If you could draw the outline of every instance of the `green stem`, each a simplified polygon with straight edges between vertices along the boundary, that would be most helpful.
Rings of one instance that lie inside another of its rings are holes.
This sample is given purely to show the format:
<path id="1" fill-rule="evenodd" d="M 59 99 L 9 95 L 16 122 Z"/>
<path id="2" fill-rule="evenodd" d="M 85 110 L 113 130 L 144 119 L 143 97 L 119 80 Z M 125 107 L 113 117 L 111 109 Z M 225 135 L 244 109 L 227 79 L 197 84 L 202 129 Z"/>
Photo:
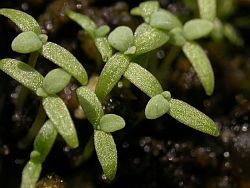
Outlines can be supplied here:
<path id="1" fill-rule="evenodd" d="M 23 106 L 28 93 L 27 87 L 26 89 L 24 86 L 21 86 L 18 96 L 16 104 L 16 111 L 20 112 L 21 111 L 22 111 Z M 37 51 L 32 53 L 31 53 L 29 57 L 28 64 L 29 65 L 34 68 L 36 64 L 38 56 L 39 56 L 39 52 Z"/>
<path id="2" fill-rule="evenodd" d="M 31 144 L 35 137 L 38 133 L 41 127 L 45 121 L 46 119 L 46 114 L 44 110 L 42 105 L 40 104 L 38 112 L 34 122 L 33 123 L 27 134 L 23 139 L 19 141 L 18 146 L 20 149 L 24 149 L 30 144 Z"/>

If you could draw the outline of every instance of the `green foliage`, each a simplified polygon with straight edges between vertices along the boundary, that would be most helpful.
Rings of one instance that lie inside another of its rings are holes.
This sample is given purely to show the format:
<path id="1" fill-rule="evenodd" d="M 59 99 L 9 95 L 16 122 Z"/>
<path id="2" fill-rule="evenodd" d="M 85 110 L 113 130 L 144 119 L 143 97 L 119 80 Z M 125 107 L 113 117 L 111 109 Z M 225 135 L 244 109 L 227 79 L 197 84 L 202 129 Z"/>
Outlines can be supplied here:
<path id="1" fill-rule="evenodd" d="M 67 15 L 84 29 L 93 40 L 105 64 L 101 72 L 94 91 L 85 86 L 88 82 L 88 75 L 82 64 L 66 49 L 52 42 L 47 42 L 48 36 L 41 33 L 39 25 L 30 15 L 13 9 L 0 9 L 0 14 L 12 20 L 22 31 L 12 42 L 13 51 L 26 54 L 31 52 L 29 65 L 14 59 L 0 59 L 0 69 L 17 81 L 38 95 L 42 101 L 42 105 L 49 119 L 45 122 L 34 141 L 34 148 L 30 155 L 30 159 L 23 171 L 21 188 L 35 187 L 41 171 L 41 165 L 52 148 L 58 132 L 70 147 L 75 148 L 79 145 L 76 130 L 67 107 L 61 98 L 55 94 L 65 89 L 73 76 L 82 86 L 76 89 L 77 97 L 86 117 L 93 126 L 94 136 L 89 142 L 86 148 L 94 145 L 97 156 L 106 177 L 111 182 L 115 177 L 117 166 L 117 155 L 116 146 L 111 133 L 125 127 L 125 122 L 123 118 L 114 114 L 104 114 L 102 103 L 123 76 L 150 98 L 145 108 L 145 115 L 147 119 L 155 119 L 167 114 L 184 124 L 203 132 L 218 137 L 219 132 L 215 123 L 207 116 L 193 107 L 182 101 L 173 99 L 169 91 L 164 91 L 159 81 L 148 69 L 149 57 L 159 48 L 166 44 L 181 47 L 183 51 L 195 70 L 207 95 L 212 95 L 214 88 L 214 75 L 210 62 L 203 49 L 194 40 L 207 36 L 211 33 L 215 35 L 224 35 L 236 43 L 237 39 L 233 34 L 233 29 L 226 25 L 216 28 L 218 21 L 215 17 L 216 9 L 215 0 L 198 0 L 199 10 L 201 19 L 196 18 L 188 21 L 183 25 L 175 15 L 167 10 L 161 9 L 157 1 L 148 1 L 140 3 L 139 7 L 133 8 L 131 14 L 143 17 L 144 22 L 139 25 L 134 32 L 128 26 L 119 26 L 110 32 L 109 26 L 105 25 L 98 27 L 96 23 L 88 17 L 72 11 L 68 10 Z M 48 72 L 45 78 L 33 68 L 40 54 L 60 67 Z"/>
<path id="2" fill-rule="evenodd" d="M 98 159 L 99 160 L 105 175 L 106 176 L 108 180 L 112 181 L 115 177 L 116 172 L 117 168 L 117 154 L 116 145 L 113 138 L 111 134 L 100 130 L 95 130 L 94 133 L 94 143 Z"/>
<path id="3" fill-rule="evenodd" d="M 38 50 L 42 47 L 42 43 L 38 36 L 33 32 L 31 31 L 27 31 L 19 34 L 13 41 L 11 45 L 13 51 L 17 51 L 16 52 L 25 54 L 33 52 Z"/>
<path id="4" fill-rule="evenodd" d="M 72 120 L 68 110 L 62 99 L 55 95 L 56 96 L 49 96 L 43 99 L 43 106 L 47 115 L 56 128 L 59 134 L 63 137 L 66 142 L 70 147 L 75 148 L 79 146 L 77 134 Z"/>
<path id="5" fill-rule="evenodd" d="M 186 42 L 184 46 L 183 47 L 183 51 L 191 63 L 198 75 L 205 90 L 207 95 L 212 95 L 214 87 L 214 75 L 210 62 L 205 53 L 202 49 L 197 43 L 193 42 Z"/>
<path id="6" fill-rule="evenodd" d="M 6 59 L 1 59 L 0 62 L 0 70 L 1 70 L 23 85 L 28 88 L 34 92 L 36 92 L 38 88 L 42 87 L 43 80 L 43 76 L 37 71 L 33 68 L 26 64 L 20 61 L 14 59 L 10 59 L 8 58 Z"/>
<path id="7" fill-rule="evenodd" d="M 51 94 L 55 94 L 59 92 L 65 88 L 69 83 L 71 78 L 71 75 L 66 72 L 62 69 L 60 67 L 49 72 L 45 77 L 43 83 L 43 88 L 46 93 Z"/>

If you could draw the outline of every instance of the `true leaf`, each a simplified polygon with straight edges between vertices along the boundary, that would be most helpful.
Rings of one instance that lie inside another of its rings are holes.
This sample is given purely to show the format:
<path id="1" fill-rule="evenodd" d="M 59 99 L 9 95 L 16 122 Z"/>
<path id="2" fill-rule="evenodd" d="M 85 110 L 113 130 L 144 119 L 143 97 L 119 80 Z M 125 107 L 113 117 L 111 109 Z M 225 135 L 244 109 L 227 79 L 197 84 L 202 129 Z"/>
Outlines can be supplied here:
<path id="1" fill-rule="evenodd" d="M 7 58 L 9 59 L 4 59 L 0 60 L 0 70 L 1 70 L 23 85 L 31 90 L 35 93 L 38 88 L 42 87 L 43 80 L 43 76 L 40 73 L 30 66 L 20 61 L 13 59 L 11 59 Z"/>
<path id="2" fill-rule="evenodd" d="M 147 119 L 155 119 L 160 117 L 168 112 L 170 107 L 169 102 L 160 94 L 157 95 L 151 98 L 147 104 L 146 108 L 145 109 L 145 115 Z"/>
<path id="3" fill-rule="evenodd" d="M 186 39 L 191 40 L 199 39 L 199 38 L 207 36 L 212 30 L 213 28 L 213 23 L 207 20 L 203 19 L 194 19 L 185 23 L 183 29 L 184 37 L 185 35 Z"/>
<path id="4" fill-rule="evenodd" d="M 144 23 L 137 27 L 137 28 L 134 35 L 135 37 L 135 43 L 136 51 L 136 55 L 142 54 L 153 50 L 158 48 L 164 44 L 168 41 L 169 37 L 167 33 L 163 31 L 153 27 L 145 23 Z"/>
<path id="5" fill-rule="evenodd" d="M 43 99 L 43 103 L 42 103 L 46 113 L 57 130 L 59 134 L 63 137 L 66 142 L 70 147 L 74 148 L 78 147 L 78 139 L 76 131 L 72 120 L 68 110 L 62 99 L 55 95 L 53 96 L 49 96 Z"/>
<path id="6" fill-rule="evenodd" d="M 213 136 L 218 136 L 219 134 L 218 128 L 217 127 L 213 120 L 195 108 L 184 102 L 180 100 L 174 99 L 172 99 L 168 102 L 170 102 L 170 107 L 169 114 L 174 118 L 184 124 L 202 132 L 209 134 Z"/>
<path id="7" fill-rule="evenodd" d="M 36 184 L 40 176 L 41 170 L 42 168 L 41 163 L 34 163 L 30 161 L 29 161 L 24 168 L 22 174 L 22 181 L 21 188 L 35 188 L 36 186 Z"/>
<path id="8" fill-rule="evenodd" d="M 86 30 L 86 31 L 90 36 L 94 38 L 96 29 L 97 29 L 97 27 L 94 21 L 92 20 L 87 16 L 83 15 L 79 13 L 74 12 L 70 10 L 69 10 L 66 12 L 70 19 L 71 19 L 81 26 L 82 28 Z"/>
<path id="9" fill-rule="evenodd" d="M 40 159 L 41 163 L 45 160 L 53 145 L 57 136 L 57 131 L 54 126 L 52 122 L 49 120 L 45 122 L 45 123 L 40 130 L 35 139 L 34 144 L 34 150 L 38 151 L 40 154 Z"/>
<path id="10" fill-rule="evenodd" d="M 11 46 L 13 51 L 20 53 L 26 54 L 29 53 L 39 50 L 42 46 L 42 43 L 38 36 L 33 32 L 31 31 L 27 31 L 19 34 L 12 42 Z"/>
<path id="11" fill-rule="evenodd" d="M 95 130 L 94 133 L 94 142 L 95 148 L 97 155 L 99 161 L 101 165 L 105 175 L 106 176 L 108 180 L 112 181 L 115 177 L 117 168 L 117 154 L 116 145 L 111 134 L 100 130 Z"/>
<path id="12" fill-rule="evenodd" d="M 124 73 L 127 69 L 129 64 L 130 63 L 128 57 L 124 55 L 119 53 L 116 53 L 111 57 L 105 65 L 98 80 L 96 87 L 95 92 L 100 101 L 103 101 L 107 95 L 117 83 L 120 79 Z"/>
<path id="13" fill-rule="evenodd" d="M 135 63 L 130 63 L 130 64 L 124 75 L 124 77 L 125 77 L 136 86 L 146 94 L 150 97 L 160 94 L 164 91 L 163 90 L 160 84 L 156 78 L 149 72 L 145 69 L 139 65 Z"/>
<path id="14" fill-rule="evenodd" d="M 108 39 L 108 41 L 112 47 L 113 47 L 117 50 L 121 51 L 122 52 L 126 51 L 129 47 L 133 46 L 134 42 L 134 38 L 132 30 L 129 27 L 125 26 L 120 26 L 116 28 L 109 34 Z"/>
<path id="15" fill-rule="evenodd" d="M 49 72 L 45 77 L 43 83 L 43 88 L 46 92 L 46 93 L 50 94 L 54 94 L 59 92 L 65 88 L 68 84 L 70 82 L 71 76 L 71 75 L 66 72 L 62 69 L 60 67 Z"/>
<path id="16" fill-rule="evenodd" d="M 174 28 L 169 32 L 169 38 L 170 36 L 169 43 L 170 43 L 176 46 L 180 46 L 180 47 L 184 45 L 186 42 L 186 40 L 184 36 L 183 29 L 178 27 Z"/>
<path id="17" fill-rule="evenodd" d="M 157 28 L 166 30 L 168 31 L 174 28 L 178 27 L 179 28 L 183 26 L 176 16 L 174 16 L 171 12 L 161 9 L 152 14 L 150 18 L 150 25 Z"/>
<path id="18" fill-rule="evenodd" d="M 32 31 L 38 35 L 41 34 L 41 30 L 39 25 L 35 19 L 31 16 L 24 12 L 14 9 L 13 9 L 4 8 L 0 9 L 0 15 L 2 15 L 8 18 L 12 21 L 23 31 Z"/>
<path id="19" fill-rule="evenodd" d="M 182 49 L 194 68 L 197 73 L 200 80 L 204 88 L 207 95 L 212 95 L 214 88 L 214 75 L 210 62 L 202 48 L 196 43 L 194 42 L 186 42 Z"/>
<path id="20" fill-rule="evenodd" d="M 100 26 L 100 27 L 96 29 L 95 34 L 95 38 L 101 37 L 105 37 L 109 32 L 110 31 L 110 27 L 106 25 L 104 25 Z"/>
<path id="21" fill-rule="evenodd" d="M 104 114 L 103 109 L 102 111 L 102 106 L 96 95 L 93 91 L 86 87 L 82 86 L 83 87 L 79 87 L 76 91 L 79 102 L 82 107 L 87 118 L 91 123 L 94 127 L 95 130 L 99 124 L 101 118 Z"/>
<path id="22" fill-rule="evenodd" d="M 42 52 L 41 52 L 44 57 L 50 60 L 54 63 L 61 67 L 66 71 L 72 75 L 74 77 L 83 85 L 87 84 L 88 78 L 86 71 L 82 65 L 69 51 L 62 47 L 56 44 L 51 42 L 47 42 L 44 46 L 43 44 Z"/>
<path id="23" fill-rule="evenodd" d="M 112 55 L 112 48 L 109 43 L 106 37 L 99 37 L 94 39 L 95 43 L 96 46 L 101 55 L 104 62 L 107 62 Z"/>
<path id="24" fill-rule="evenodd" d="M 100 130 L 104 131 L 105 132 L 113 132 L 121 129 L 125 127 L 125 122 L 123 118 L 117 115 L 113 114 L 105 114 L 100 120 L 99 126 Z"/>
<path id="25" fill-rule="evenodd" d="M 202 19 L 206 19 L 210 21 L 213 21 L 215 19 L 216 15 L 216 0 L 198 0 L 198 4 L 200 16 Z"/>

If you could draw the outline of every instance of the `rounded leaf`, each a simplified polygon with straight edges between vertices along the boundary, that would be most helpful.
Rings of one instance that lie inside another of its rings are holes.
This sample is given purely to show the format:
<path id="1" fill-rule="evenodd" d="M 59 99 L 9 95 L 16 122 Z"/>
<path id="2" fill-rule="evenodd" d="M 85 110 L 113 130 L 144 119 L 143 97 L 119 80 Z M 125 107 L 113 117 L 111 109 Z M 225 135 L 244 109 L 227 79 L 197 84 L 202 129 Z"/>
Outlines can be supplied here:
<path id="1" fill-rule="evenodd" d="M 33 68 L 27 64 L 22 62 L 15 59 L 11 59 L 7 58 L 8 59 L 4 59 L 0 60 L 0 70 L 1 70 L 23 85 L 31 90 L 35 93 L 36 93 L 37 89 L 42 87 L 43 79 L 44 79 L 42 75 L 37 71 Z"/>
<path id="2" fill-rule="evenodd" d="M 22 179 L 21 188 L 35 188 L 36 186 L 36 184 L 40 176 L 41 170 L 42 168 L 41 163 L 36 163 L 29 161 L 25 166 L 22 172 Z"/>
<path id="3" fill-rule="evenodd" d="M 212 95 L 214 88 L 214 74 L 209 60 L 202 48 L 196 43 L 194 42 L 186 42 L 182 48 L 183 51 L 191 63 L 197 73 L 200 80 L 204 88 L 207 95 Z"/>
<path id="4" fill-rule="evenodd" d="M 44 45 L 43 45 L 41 54 L 46 58 L 62 68 L 70 74 L 83 85 L 87 84 L 88 80 L 87 72 L 86 71 L 82 65 L 69 51 L 62 47 L 56 44 L 51 42 L 48 42 Z"/>
<path id="5" fill-rule="evenodd" d="M 117 168 L 117 154 L 116 145 L 111 134 L 100 130 L 95 130 L 94 133 L 94 142 L 95 148 L 97 155 L 99 161 L 102 167 L 104 173 L 108 180 L 112 181 L 115 177 Z"/>
<path id="6" fill-rule="evenodd" d="M 213 23 L 210 21 L 202 19 L 194 19 L 185 23 L 183 28 L 184 36 L 187 38 L 185 39 L 192 40 L 199 39 L 199 38 L 207 36 L 213 29 Z"/>
<path id="7" fill-rule="evenodd" d="M 93 91 L 86 87 L 82 86 L 83 87 L 79 87 L 76 91 L 79 102 L 84 111 L 85 114 L 87 118 L 91 123 L 94 127 L 95 130 L 99 124 L 101 118 L 104 114 L 102 107 L 102 106 L 96 95 Z"/>
<path id="8" fill-rule="evenodd" d="M 218 136 L 219 134 L 218 128 L 217 127 L 213 120 L 211 119 L 203 113 L 198 110 L 197 109 L 182 101 L 180 100 L 172 99 L 168 102 L 170 102 L 170 107 L 169 114 L 174 118 L 184 124 L 202 132 L 209 134 L 213 136 Z"/>
<path id="9" fill-rule="evenodd" d="M 125 73 L 124 72 L 124 77 L 126 78 L 136 86 L 142 91 L 150 97 L 160 94 L 164 91 L 163 90 L 160 84 L 156 78 L 148 71 L 146 69 L 135 63 L 130 63 L 130 64 Z"/>
<path id="10" fill-rule="evenodd" d="M 109 33 L 110 29 L 110 27 L 106 25 L 103 25 L 98 28 L 97 29 L 95 32 L 95 36 L 97 36 L 95 38 L 99 37 L 103 37 Z"/>
<path id="11" fill-rule="evenodd" d="M 65 88 L 69 83 L 71 78 L 71 75 L 66 72 L 62 69 L 60 67 L 49 72 L 45 77 L 43 83 L 43 89 L 44 89 L 46 93 L 50 94 L 54 94 L 59 92 Z"/>
<path id="12" fill-rule="evenodd" d="M 150 25 L 156 28 L 163 29 L 168 31 L 176 27 L 182 27 L 182 25 L 180 21 L 179 21 L 177 17 L 170 12 L 162 9 L 161 9 L 158 11 L 153 13 L 150 18 Z"/>
<path id="13" fill-rule="evenodd" d="M 1 10 L 0 8 L 0 15 L 2 15 L 8 18 L 13 22 L 23 31 L 32 31 L 38 35 L 41 34 L 41 30 L 39 25 L 37 21 L 31 16 L 28 14 L 24 12 L 19 10 L 6 8 L 2 8 Z"/>
<path id="14" fill-rule="evenodd" d="M 155 119 L 160 117 L 168 112 L 170 107 L 168 100 L 167 100 L 160 94 L 151 98 L 147 104 L 146 108 L 145 109 L 145 115 L 147 119 Z"/>
<path id="15" fill-rule="evenodd" d="M 167 33 L 163 31 L 153 27 L 145 23 L 144 23 L 137 27 L 137 28 L 135 32 L 135 39 L 136 55 L 142 54 L 153 50 L 158 48 L 164 44 L 168 41 L 169 37 Z"/>
<path id="16" fill-rule="evenodd" d="M 18 35 L 12 42 L 11 46 L 13 51 L 24 54 L 30 53 L 39 50 L 42 46 L 42 42 L 39 38 L 35 33 L 31 31 L 26 31 L 28 32 L 23 32 Z"/>
<path id="17" fill-rule="evenodd" d="M 108 39 L 108 41 L 112 47 L 119 51 L 123 52 L 127 50 L 129 47 L 133 46 L 134 42 L 134 39 L 133 32 L 129 27 L 125 26 L 120 26 L 116 28 L 109 34 Z"/>
<path id="18" fill-rule="evenodd" d="M 62 100 L 62 99 L 55 95 L 56 96 L 49 96 L 45 98 L 44 98 L 42 103 L 45 111 L 47 115 L 55 127 L 58 132 L 63 138 L 70 147 L 74 148 L 78 147 L 79 143 L 78 144 L 78 139 L 75 127 L 72 120 L 69 112 L 66 106 Z"/>
<path id="19" fill-rule="evenodd" d="M 121 129 L 125 127 L 125 122 L 123 118 L 115 114 L 107 114 L 101 117 L 100 122 L 99 129 L 105 132 L 113 132 Z"/>

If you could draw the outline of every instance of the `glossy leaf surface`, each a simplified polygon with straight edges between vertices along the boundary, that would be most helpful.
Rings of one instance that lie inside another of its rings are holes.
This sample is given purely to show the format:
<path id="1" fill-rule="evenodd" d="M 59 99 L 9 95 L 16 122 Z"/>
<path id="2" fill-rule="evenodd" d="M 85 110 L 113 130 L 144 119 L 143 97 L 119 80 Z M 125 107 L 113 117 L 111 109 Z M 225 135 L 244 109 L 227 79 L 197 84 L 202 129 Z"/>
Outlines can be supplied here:
<path id="1" fill-rule="evenodd" d="M 49 96 L 43 99 L 43 106 L 47 115 L 50 119 L 51 121 L 54 125 L 58 132 L 63 138 L 70 147 L 74 148 L 78 147 L 78 139 L 76 131 L 72 120 L 68 110 L 62 99 L 55 95 L 53 96 Z"/>
<path id="2" fill-rule="evenodd" d="M 135 63 L 130 63 L 130 64 L 124 75 L 124 77 L 125 77 L 136 86 L 146 94 L 150 97 L 160 94 L 164 91 L 163 90 L 160 84 L 156 78 L 149 72 L 145 69 L 139 65 Z"/>
<path id="3" fill-rule="evenodd" d="M 23 31 L 32 31 L 38 35 L 42 33 L 41 32 L 40 27 L 38 23 L 33 17 L 22 11 L 14 9 L 13 9 L 4 8 L 0 9 L 0 15 L 2 15 L 8 18 L 13 22 Z"/>
<path id="4" fill-rule="evenodd" d="M 45 122 L 45 123 L 41 128 L 35 139 L 34 144 L 34 150 L 38 151 L 40 154 L 40 159 L 41 163 L 45 160 L 51 149 L 54 143 L 57 136 L 57 131 L 54 126 L 52 122 L 49 120 Z"/>
<path id="5" fill-rule="evenodd" d="M 204 88 L 207 95 L 212 95 L 214 88 L 214 74 L 209 60 L 204 51 L 197 43 L 193 42 L 186 42 L 182 49 L 194 68 L 197 73 L 200 80 Z"/>
<path id="6" fill-rule="evenodd" d="M 109 43 L 106 37 L 99 37 L 94 39 L 95 43 L 95 44 L 102 57 L 102 60 L 105 62 L 107 62 L 112 55 L 113 51 L 112 48 Z"/>
<path id="7" fill-rule="evenodd" d="M 219 134 L 218 128 L 217 127 L 213 120 L 211 119 L 203 113 L 186 103 L 180 100 L 174 99 L 172 99 L 168 102 L 170 102 L 170 107 L 169 114 L 174 118 L 184 124 L 202 132 L 209 134 L 213 136 L 218 136 Z"/>
<path id="8" fill-rule="evenodd" d="M 94 142 L 95 148 L 97 155 L 99 161 L 101 165 L 105 175 L 106 176 L 108 180 L 112 181 L 115 177 L 117 168 L 117 154 L 116 145 L 111 134 L 100 130 L 95 130 L 94 133 Z"/>
<path id="9" fill-rule="evenodd" d="M 137 27 L 137 28 L 134 35 L 135 37 L 135 43 L 136 51 L 136 55 L 142 54 L 153 50 L 158 48 L 164 44 L 168 41 L 169 37 L 166 32 L 163 31 L 153 27 L 145 23 L 144 23 Z"/>
<path id="10" fill-rule="evenodd" d="M 84 87 L 81 87 L 76 90 L 77 96 L 81 106 L 82 107 L 87 118 L 91 123 L 94 127 L 95 130 L 99 124 L 101 118 L 104 114 L 103 109 L 102 111 L 102 106 L 96 95 L 93 91 L 88 88 L 83 86 Z"/>
<path id="11" fill-rule="evenodd" d="M 1 70 L 23 85 L 31 90 L 36 93 L 36 90 L 41 87 L 42 87 L 43 79 L 44 79 L 42 75 L 37 71 L 33 68 L 25 63 L 22 62 L 14 59 L 11 59 L 7 58 L 9 59 L 4 59 L 0 60 L 0 70 Z"/>
<path id="12" fill-rule="evenodd" d="M 43 44 L 42 52 L 41 52 L 43 56 L 62 68 L 74 77 L 83 85 L 87 84 L 88 80 L 88 77 L 86 71 L 82 65 L 69 51 L 62 47 L 56 44 L 51 42 L 47 42 L 44 46 Z"/>
<path id="13" fill-rule="evenodd" d="M 116 53 L 110 58 L 103 68 L 100 76 L 97 83 L 95 92 L 100 101 L 103 101 L 107 95 L 118 82 L 124 73 L 127 69 L 129 64 L 130 63 L 128 58 L 124 55 L 119 53 Z"/>

